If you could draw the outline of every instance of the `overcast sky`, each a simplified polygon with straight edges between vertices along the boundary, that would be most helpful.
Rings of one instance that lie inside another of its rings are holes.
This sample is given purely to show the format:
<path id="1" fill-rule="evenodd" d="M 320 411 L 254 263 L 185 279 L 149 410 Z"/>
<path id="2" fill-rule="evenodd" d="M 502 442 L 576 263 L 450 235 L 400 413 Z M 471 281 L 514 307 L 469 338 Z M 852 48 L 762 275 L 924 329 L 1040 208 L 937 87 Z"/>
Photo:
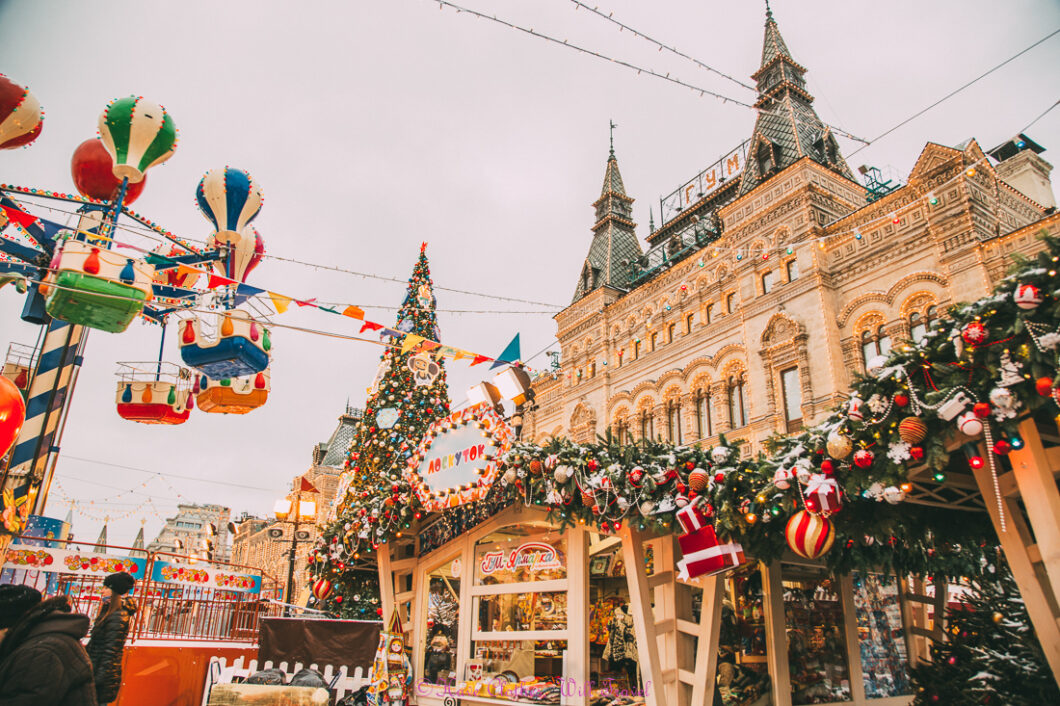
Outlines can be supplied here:
<path id="1" fill-rule="evenodd" d="M 194 204 L 194 188 L 206 169 L 230 165 L 248 169 L 264 188 L 267 202 L 256 222 L 271 255 L 407 279 L 422 241 L 427 241 L 435 285 L 564 306 L 569 301 L 587 248 L 607 156 L 608 120 L 616 121 L 615 148 L 642 236 L 657 200 L 751 135 L 754 112 L 423 0 L 358 0 L 346 2 L 58 2 L 0 1 L 0 71 L 33 91 L 47 112 L 43 134 L 30 149 L 0 152 L 0 181 L 72 192 L 68 164 L 73 148 L 96 133 L 97 117 L 109 99 L 134 93 L 164 104 L 182 133 L 178 150 L 167 164 L 151 171 L 146 192 L 133 207 L 181 236 L 203 240 L 211 229 Z M 150 360 L 157 355 L 160 328 L 136 322 L 123 334 L 91 332 L 47 514 L 64 517 L 63 493 L 81 500 L 73 529 L 80 539 L 95 540 L 104 514 L 131 516 L 110 520 L 110 542 L 129 544 L 144 519 L 149 542 L 179 498 L 266 514 L 294 475 L 307 470 L 313 445 L 328 438 L 347 399 L 360 406 L 378 364 L 379 347 L 277 329 L 269 404 L 243 417 L 195 413 L 183 427 L 144 426 L 121 420 L 114 411 L 115 362 Z M 804 66 L 822 119 L 860 137 L 871 138 L 1060 27 L 1060 4 L 1053 0 L 894 0 L 773 0 L 773 11 L 794 58 Z M 1007 140 L 1057 100 L 1060 37 L 1054 38 L 850 159 L 852 165 L 875 164 L 904 178 L 927 140 L 952 145 L 975 136 L 986 149 Z M 746 83 L 759 65 L 765 6 L 752 0 L 592 0 L 616 18 Z M 465 0 L 466 4 L 538 31 L 748 102 L 754 94 L 617 28 L 566 0 Z M 515 332 L 522 332 L 524 358 L 550 346 L 556 329 L 550 313 L 451 313 L 445 309 L 542 312 L 549 307 L 436 291 L 444 343 L 496 356 Z M 250 277 L 250 284 L 299 296 L 359 304 L 377 321 L 391 322 L 405 286 L 266 259 Z M 35 341 L 38 329 L 17 319 L 24 300 L 9 287 L 0 291 L 0 344 Z M 355 334 L 355 321 L 293 306 L 278 322 Z M 486 372 L 461 362 L 447 364 L 454 403 Z M 1060 150 L 1060 108 L 1027 131 L 1042 145 Z M 172 326 L 165 358 L 180 360 Z M 63 214 L 37 209 L 38 215 L 63 220 Z M 847 155 L 861 145 L 840 139 Z"/>

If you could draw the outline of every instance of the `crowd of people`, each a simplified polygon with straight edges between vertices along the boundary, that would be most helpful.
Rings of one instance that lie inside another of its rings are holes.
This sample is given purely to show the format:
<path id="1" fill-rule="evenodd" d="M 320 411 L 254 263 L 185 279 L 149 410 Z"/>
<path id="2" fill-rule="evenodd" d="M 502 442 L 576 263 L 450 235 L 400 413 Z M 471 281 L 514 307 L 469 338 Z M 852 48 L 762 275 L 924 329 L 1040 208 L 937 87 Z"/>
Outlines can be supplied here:
<path id="1" fill-rule="evenodd" d="M 73 613 L 67 596 L 44 597 L 34 588 L 22 585 L 0 585 L 0 706 L 37 706 L 44 704 L 59 706 L 100 706 L 116 701 L 121 683 L 122 657 L 126 639 L 136 608 L 135 602 L 126 595 L 134 588 L 135 580 L 129 573 L 121 572 L 108 575 L 103 581 L 102 604 L 94 622 L 86 615 Z"/>

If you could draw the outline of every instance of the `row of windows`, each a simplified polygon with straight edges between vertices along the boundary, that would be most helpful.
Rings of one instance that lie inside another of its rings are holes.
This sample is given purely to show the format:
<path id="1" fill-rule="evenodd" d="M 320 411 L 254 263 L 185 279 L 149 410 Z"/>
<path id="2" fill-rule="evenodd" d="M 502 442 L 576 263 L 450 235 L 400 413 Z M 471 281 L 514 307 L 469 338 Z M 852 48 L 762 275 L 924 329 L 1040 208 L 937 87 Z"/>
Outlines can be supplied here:
<path id="1" fill-rule="evenodd" d="M 742 377 L 730 378 L 724 404 L 730 429 L 738 429 L 749 425 L 749 407 L 746 395 L 746 385 Z M 780 371 L 784 419 L 790 425 L 801 422 L 802 393 L 797 368 L 793 367 Z M 714 396 L 705 391 L 696 391 L 693 406 L 697 439 L 705 439 L 714 436 L 714 422 L 716 418 L 716 408 Z M 681 403 L 677 400 L 672 400 L 666 404 L 665 416 L 667 441 L 676 444 L 684 443 L 681 419 Z M 655 438 L 655 418 L 649 410 L 643 410 L 638 417 L 638 429 L 640 438 Z M 615 425 L 620 440 L 627 439 L 629 435 L 628 421 L 621 420 Z"/>

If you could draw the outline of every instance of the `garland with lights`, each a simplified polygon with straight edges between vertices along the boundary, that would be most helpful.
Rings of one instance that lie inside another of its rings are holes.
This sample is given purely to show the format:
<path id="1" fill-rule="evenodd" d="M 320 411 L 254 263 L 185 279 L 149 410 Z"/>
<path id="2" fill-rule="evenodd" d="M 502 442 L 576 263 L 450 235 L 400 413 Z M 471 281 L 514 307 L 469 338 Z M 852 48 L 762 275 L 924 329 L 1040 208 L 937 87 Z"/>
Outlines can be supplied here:
<path id="1" fill-rule="evenodd" d="M 494 489 L 502 497 L 545 509 L 560 528 L 583 522 L 611 532 L 627 526 L 654 533 L 678 533 L 677 513 L 692 505 L 720 536 L 740 543 L 752 557 L 769 561 L 789 549 L 809 558 L 822 557 L 833 571 L 885 570 L 900 574 L 975 575 L 996 548 L 996 535 L 986 518 L 961 509 L 902 503 L 914 487 L 908 480 L 910 465 L 925 464 L 932 470 L 934 483 L 945 484 L 948 473 L 984 468 L 997 475 L 1008 453 L 1022 446 L 1018 422 L 1031 415 L 1051 423 L 1060 400 L 1056 382 L 1060 365 L 1060 291 L 1056 277 L 1060 240 L 1044 236 L 1047 248 L 1032 260 L 1018 259 L 1012 274 L 997 284 L 994 294 L 967 305 L 956 305 L 918 341 L 902 344 L 866 365 L 870 373 L 855 380 L 850 398 L 817 425 L 798 434 L 772 437 L 759 458 L 739 458 L 738 447 L 722 437 L 715 448 L 680 447 L 651 441 L 620 445 L 610 434 L 589 445 L 556 438 L 543 445 L 520 441 L 500 460 L 501 476 Z M 413 494 L 398 497 L 406 522 L 380 526 L 373 511 L 391 495 L 384 494 L 355 499 L 357 519 L 344 532 L 348 552 L 357 557 L 404 530 L 424 513 Z M 324 547 L 317 555 L 324 568 L 333 560 Z M 988 450 L 985 458 L 977 451 L 980 437 Z M 983 496 L 983 503 L 999 502 L 997 497 Z M 443 518 L 466 508 L 442 512 Z"/>

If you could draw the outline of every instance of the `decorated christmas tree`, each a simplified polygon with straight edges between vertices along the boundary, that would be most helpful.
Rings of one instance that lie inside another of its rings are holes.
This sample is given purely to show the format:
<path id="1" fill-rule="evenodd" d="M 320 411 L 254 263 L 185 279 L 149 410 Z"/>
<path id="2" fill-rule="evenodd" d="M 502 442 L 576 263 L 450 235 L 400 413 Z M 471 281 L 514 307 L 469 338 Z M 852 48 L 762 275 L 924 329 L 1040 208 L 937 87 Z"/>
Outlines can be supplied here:
<path id="1" fill-rule="evenodd" d="M 336 519 L 325 528 L 312 556 L 315 578 L 331 581 L 334 591 L 319 603 L 346 617 L 360 617 L 367 607 L 366 588 L 370 582 L 355 566 L 362 563 L 377 542 L 411 523 L 416 512 L 404 473 L 408 459 L 432 422 L 450 412 L 445 370 L 441 357 L 433 353 L 440 339 L 429 267 L 423 244 L 393 330 L 381 331 L 386 346 L 374 381 L 368 391 L 364 414 L 354 433 L 339 490 Z"/>
<path id="2" fill-rule="evenodd" d="M 912 678 L 917 687 L 916 705 L 949 704 L 1060 704 L 1060 693 L 1029 620 L 1027 611 L 1012 574 L 1002 561 L 997 566 L 991 565 L 973 584 L 973 591 L 963 598 L 961 605 L 947 609 L 948 642 L 934 644 L 932 651 L 932 661 L 912 669 Z"/>

